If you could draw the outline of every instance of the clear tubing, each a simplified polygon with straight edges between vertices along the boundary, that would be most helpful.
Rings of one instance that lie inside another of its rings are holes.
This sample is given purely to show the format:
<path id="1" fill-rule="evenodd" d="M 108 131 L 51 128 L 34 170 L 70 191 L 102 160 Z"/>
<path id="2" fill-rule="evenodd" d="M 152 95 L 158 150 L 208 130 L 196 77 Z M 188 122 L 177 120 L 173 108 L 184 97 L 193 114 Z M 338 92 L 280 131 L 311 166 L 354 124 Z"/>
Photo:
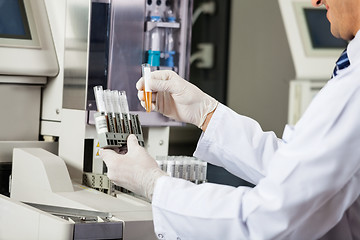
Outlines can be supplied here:
<path id="1" fill-rule="evenodd" d="M 173 30 L 172 28 L 168 28 L 166 29 L 165 38 L 165 52 L 175 51 L 174 50 L 174 45 Z M 166 13 L 167 21 L 170 22 L 175 22 L 175 18 L 176 19 L 171 9 L 168 9 Z"/>
<path id="2" fill-rule="evenodd" d="M 151 50 L 154 51 L 159 51 L 161 50 L 160 46 L 161 42 L 160 36 L 161 38 L 161 32 L 160 32 L 161 30 L 157 27 L 152 31 L 151 36 Z"/>
<path id="3" fill-rule="evenodd" d="M 150 34 L 151 38 L 150 49 L 153 51 L 161 51 L 161 46 L 163 35 L 163 29 L 158 28 L 160 27 L 155 27 L 151 32 Z M 162 20 L 162 15 L 159 9 L 159 6 L 156 6 L 154 10 L 150 14 L 150 20 L 153 22 L 161 22 Z"/>
<path id="4" fill-rule="evenodd" d="M 169 52 L 174 51 L 174 45 L 173 30 L 172 28 L 168 28 L 167 30 L 166 28 L 166 37 L 165 48 L 165 52 Z"/>

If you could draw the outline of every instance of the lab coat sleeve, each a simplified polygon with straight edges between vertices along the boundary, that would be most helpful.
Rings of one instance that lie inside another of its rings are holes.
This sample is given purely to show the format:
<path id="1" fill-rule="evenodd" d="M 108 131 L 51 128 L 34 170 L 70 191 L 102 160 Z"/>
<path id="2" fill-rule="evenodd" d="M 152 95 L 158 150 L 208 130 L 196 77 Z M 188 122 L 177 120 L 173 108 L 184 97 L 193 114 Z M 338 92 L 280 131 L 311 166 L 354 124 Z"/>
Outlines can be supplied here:
<path id="1" fill-rule="evenodd" d="M 155 187 L 153 199 L 153 211 L 155 231 L 166 239 L 299 239 L 316 239 L 321 237 L 340 221 L 345 211 L 356 201 L 360 193 L 360 140 L 359 136 L 360 130 L 360 90 L 349 92 L 338 92 L 339 87 L 333 86 L 329 90 L 328 97 L 319 97 L 312 105 L 294 130 L 293 138 L 272 155 L 272 159 L 268 162 L 267 173 L 254 188 L 223 186 L 209 183 L 197 185 L 178 179 L 163 177 L 158 180 Z"/>
<path id="2" fill-rule="evenodd" d="M 201 135 L 197 148 L 194 154 L 197 158 L 204 160 L 215 165 L 223 167 L 233 174 L 252 183 L 257 184 L 259 180 L 266 175 L 269 162 L 275 152 L 282 143 L 273 132 L 264 132 L 258 123 L 252 119 L 238 114 L 220 103 L 213 115 L 205 133 Z"/>

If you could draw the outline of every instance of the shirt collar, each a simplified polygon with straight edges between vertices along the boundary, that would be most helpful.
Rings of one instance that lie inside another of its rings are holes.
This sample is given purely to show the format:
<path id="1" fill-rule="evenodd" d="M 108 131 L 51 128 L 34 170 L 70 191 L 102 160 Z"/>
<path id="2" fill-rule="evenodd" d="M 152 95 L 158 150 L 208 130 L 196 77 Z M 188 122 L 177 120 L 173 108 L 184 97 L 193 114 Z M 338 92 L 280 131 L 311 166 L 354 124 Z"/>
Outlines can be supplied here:
<path id="1" fill-rule="evenodd" d="M 357 63 L 355 62 L 360 61 L 360 29 L 355 36 L 354 39 L 352 39 L 348 45 L 347 50 L 348 57 L 350 62 L 350 64 Z"/>

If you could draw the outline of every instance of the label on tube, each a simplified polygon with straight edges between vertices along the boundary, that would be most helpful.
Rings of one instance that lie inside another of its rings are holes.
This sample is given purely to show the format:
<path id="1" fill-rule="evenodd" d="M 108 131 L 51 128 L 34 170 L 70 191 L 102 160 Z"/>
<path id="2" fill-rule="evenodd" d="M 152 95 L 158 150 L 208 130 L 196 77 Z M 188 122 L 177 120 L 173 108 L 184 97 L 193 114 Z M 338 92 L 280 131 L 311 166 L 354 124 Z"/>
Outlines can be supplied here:
<path id="1" fill-rule="evenodd" d="M 121 97 L 121 110 L 123 114 L 124 122 L 125 131 L 128 133 L 133 133 L 132 131 L 130 115 L 129 108 L 127 100 L 126 92 L 124 91 L 120 91 Z"/>
<path id="2" fill-rule="evenodd" d="M 129 109 L 127 99 L 126 92 L 124 91 L 120 91 L 120 97 L 121 103 L 120 108 L 121 106 L 121 112 L 125 114 L 129 115 Z"/>
<path id="3" fill-rule="evenodd" d="M 114 111 L 115 118 L 116 130 L 119 133 L 123 133 L 123 127 L 121 121 L 121 117 L 120 113 L 121 113 L 120 105 L 118 100 L 119 96 L 119 92 L 117 90 L 113 90 L 111 93 L 111 95 L 112 99 L 111 99 Z"/>
<path id="4" fill-rule="evenodd" d="M 97 108 L 99 112 L 106 112 L 106 109 L 104 99 L 104 92 L 102 86 L 96 86 L 92 89 L 94 89 L 94 93 L 96 102 Z"/>
<path id="5" fill-rule="evenodd" d="M 151 92 L 151 88 L 150 90 L 149 84 L 151 77 L 151 72 L 150 67 L 146 66 L 145 68 L 144 66 L 144 80 L 145 88 L 145 92 Z"/>
<path id="6" fill-rule="evenodd" d="M 114 113 L 113 107 L 111 99 L 111 91 L 109 90 L 105 90 L 104 93 L 105 101 L 105 105 L 108 115 L 108 121 L 109 131 L 112 132 L 116 132 L 115 126 Z"/>
<path id="7" fill-rule="evenodd" d="M 109 132 L 108 131 L 107 125 L 107 121 L 105 115 L 101 115 L 95 118 L 95 123 L 96 129 L 98 134 L 105 133 Z"/>

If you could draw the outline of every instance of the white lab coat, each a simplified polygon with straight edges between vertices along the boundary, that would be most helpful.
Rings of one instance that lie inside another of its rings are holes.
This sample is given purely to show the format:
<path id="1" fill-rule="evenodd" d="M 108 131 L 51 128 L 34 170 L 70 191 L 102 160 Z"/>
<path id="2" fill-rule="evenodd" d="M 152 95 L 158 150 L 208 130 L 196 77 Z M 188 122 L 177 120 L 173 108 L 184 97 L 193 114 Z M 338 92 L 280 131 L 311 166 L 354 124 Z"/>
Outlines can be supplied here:
<path id="1" fill-rule="evenodd" d="M 360 32 L 348 46 L 348 54 L 351 64 L 348 68 L 343 70 L 319 92 L 298 123 L 294 127 L 286 126 L 282 139 L 278 139 L 273 132 L 263 132 L 258 123 L 251 119 L 240 115 L 220 104 L 216 110 L 205 133 L 201 137 L 194 155 L 213 164 L 223 167 L 234 174 L 257 185 L 255 188 L 243 187 L 236 188 L 214 184 L 195 185 L 189 182 L 168 177 L 161 177 L 156 184 L 153 197 L 153 213 L 155 230 L 160 239 L 219 239 L 307 239 L 360 239 L 360 64 Z"/>

